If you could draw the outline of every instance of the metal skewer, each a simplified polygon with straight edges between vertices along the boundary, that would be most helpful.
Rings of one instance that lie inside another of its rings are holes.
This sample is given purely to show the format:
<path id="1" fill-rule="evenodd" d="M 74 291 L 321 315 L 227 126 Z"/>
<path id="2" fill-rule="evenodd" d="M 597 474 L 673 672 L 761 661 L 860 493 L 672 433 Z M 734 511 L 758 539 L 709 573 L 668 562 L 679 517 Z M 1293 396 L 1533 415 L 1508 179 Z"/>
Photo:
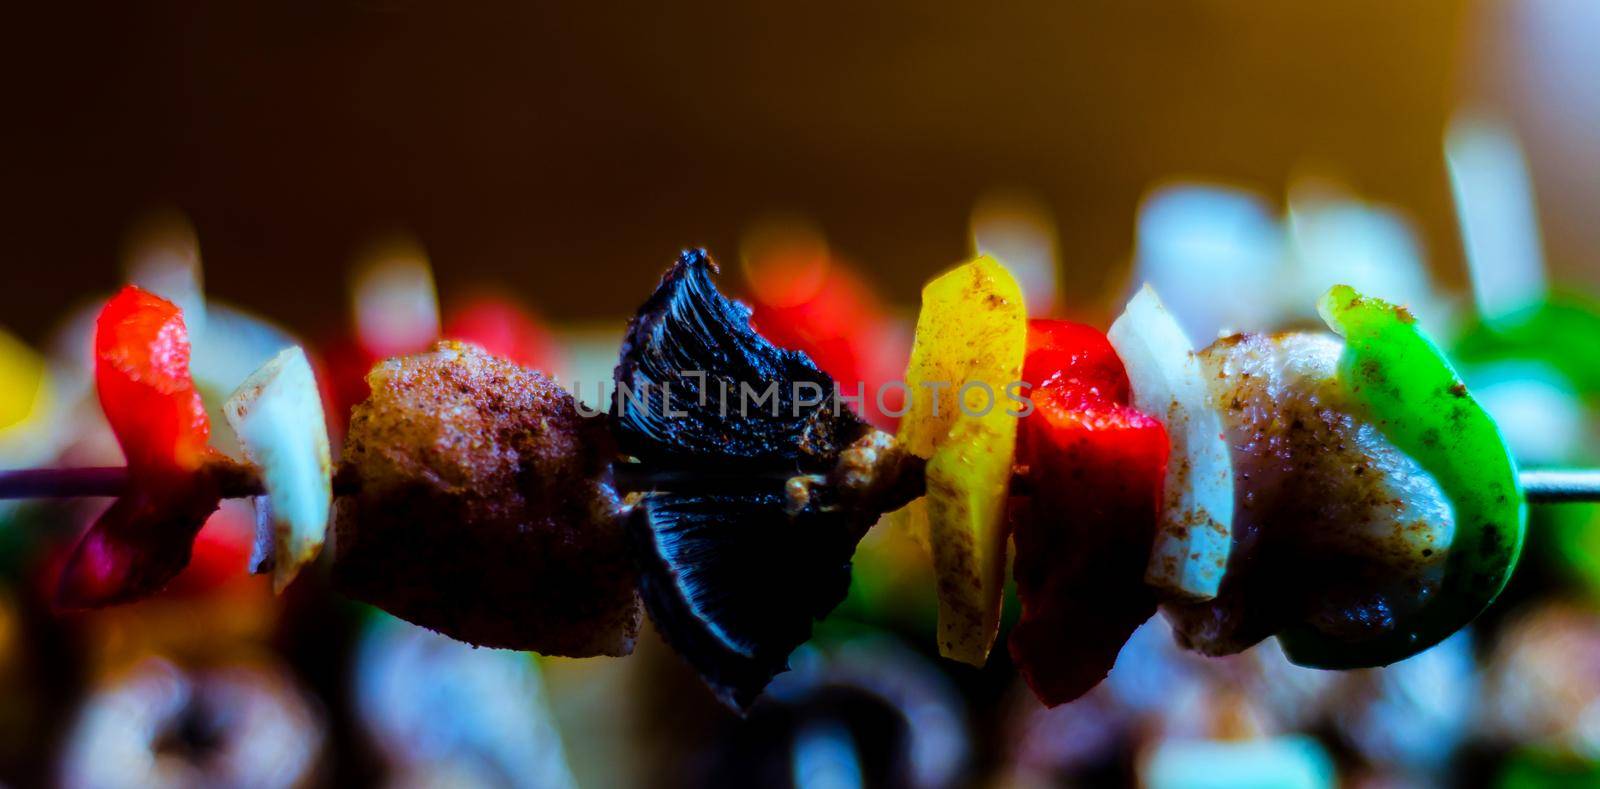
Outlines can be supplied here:
<path id="1" fill-rule="evenodd" d="M 123 466 L 104 467 L 50 468 L 0 470 L 0 499 L 103 497 L 109 498 L 124 495 L 131 487 L 129 470 Z M 216 483 L 223 498 L 245 498 L 264 494 L 265 490 L 257 468 L 227 459 L 208 461 L 197 473 L 209 475 Z M 336 495 L 354 492 L 351 480 L 336 473 L 333 486 Z"/>
<path id="2" fill-rule="evenodd" d="M 21 469 L 0 471 L 0 499 L 88 497 L 116 497 L 127 488 L 128 475 L 126 467 L 112 467 L 52 468 Z"/>
<path id="3" fill-rule="evenodd" d="M 1600 469 L 1530 469 L 1519 472 L 1519 478 L 1527 499 L 1533 503 L 1600 502 Z"/>
<path id="4" fill-rule="evenodd" d="M 129 488 L 129 476 L 126 467 L 53 468 L 0 470 L 0 499 L 91 497 L 117 497 Z M 1518 475 L 1528 501 L 1542 504 L 1600 502 L 1600 469 L 1524 469 Z M 208 466 L 218 477 L 224 496 L 230 498 L 254 496 L 264 493 L 259 478 L 252 468 L 229 463 Z M 352 492 L 347 481 L 344 485 L 336 475 L 335 494 Z M 627 482 L 625 471 L 619 475 Z"/>

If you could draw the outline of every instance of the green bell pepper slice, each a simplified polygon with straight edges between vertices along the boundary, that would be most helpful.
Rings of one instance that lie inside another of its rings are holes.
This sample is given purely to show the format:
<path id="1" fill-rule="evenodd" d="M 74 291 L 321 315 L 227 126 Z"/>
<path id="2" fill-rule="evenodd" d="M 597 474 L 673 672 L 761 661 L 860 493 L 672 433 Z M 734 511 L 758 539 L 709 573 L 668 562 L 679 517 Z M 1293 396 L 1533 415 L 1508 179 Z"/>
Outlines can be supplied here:
<path id="1" fill-rule="evenodd" d="M 1600 299 L 1576 292 L 1556 290 L 1543 301 L 1501 318 L 1493 324 L 1479 320 L 1463 333 L 1450 353 L 1467 381 L 1474 385 L 1492 366 L 1504 363 L 1531 363 L 1554 372 L 1583 402 L 1591 425 L 1600 425 Z M 1534 534 L 1527 550 L 1542 550 L 1593 599 L 1600 599 L 1600 504 L 1570 504 L 1565 506 L 1537 508 L 1530 512 L 1529 530 Z M 1540 458 L 1544 462 L 1587 467 L 1600 461 L 1600 447 L 1581 439 L 1571 456 Z"/>
<path id="2" fill-rule="evenodd" d="M 1435 480 L 1450 501 L 1456 522 L 1440 588 L 1421 608 L 1398 621 L 1394 630 L 1378 637 L 1356 641 L 1335 639 L 1307 624 L 1297 624 L 1278 634 L 1288 658 L 1299 665 L 1328 669 L 1351 669 L 1388 665 L 1428 649 L 1469 623 L 1502 592 L 1518 559 L 1524 539 L 1527 509 L 1514 461 L 1496 423 L 1472 397 L 1441 350 L 1416 325 L 1410 312 L 1342 285 L 1333 287 L 1319 303 L 1319 312 L 1331 328 L 1346 338 L 1337 376 L 1358 405 L 1391 442 L 1415 459 Z"/>

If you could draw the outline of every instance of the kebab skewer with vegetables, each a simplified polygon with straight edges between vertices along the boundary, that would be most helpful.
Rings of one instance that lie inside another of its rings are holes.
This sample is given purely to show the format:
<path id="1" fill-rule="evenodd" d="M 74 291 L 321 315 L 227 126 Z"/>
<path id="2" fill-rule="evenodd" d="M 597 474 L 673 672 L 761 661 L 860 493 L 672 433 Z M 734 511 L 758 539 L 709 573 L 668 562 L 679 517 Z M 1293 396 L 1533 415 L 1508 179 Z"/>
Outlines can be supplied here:
<path id="1" fill-rule="evenodd" d="M 319 550 L 331 515 L 334 583 L 347 594 L 467 643 L 570 656 L 629 654 L 645 610 L 658 630 L 730 707 L 746 709 L 847 592 L 854 546 L 883 515 L 927 536 L 936 573 L 941 653 L 980 666 L 995 643 L 1009 550 L 1023 612 L 1007 648 L 1035 693 L 1048 705 L 1071 701 L 1103 679 L 1132 630 L 1162 609 L 1184 645 L 1207 655 L 1233 654 L 1275 634 L 1296 663 L 1335 670 L 1388 664 L 1428 648 L 1471 621 L 1503 589 L 1520 552 L 1528 500 L 1591 500 L 1600 494 L 1595 472 L 1519 472 L 1497 428 L 1406 310 L 1337 286 L 1319 304 L 1332 333 L 1234 334 L 1196 352 L 1151 289 L 1141 290 L 1107 332 L 1058 319 L 1027 319 L 1016 280 L 996 261 L 981 257 L 928 283 L 905 383 L 908 406 L 895 436 L 868 426 L 835 395 L 849 393 L 801 353 L 777 348 L 749 326 L 749 309 L 718 292 L 709 256 L 686 250 L 627 327 L 609 409 L 588 411 L 548 377 L 454 341 L 377 364 L 367 378 L 373 394 L 354 409 L 340 467 L 332 468 L 320 401 L 303 353 L 290 348 L 249 379 L 224 408 L 247 456 L 234 461 L 207 447 L 209 426 L 187 375 L 188 346 L 178 309 L 134 287 L 117 294 L 101 314 L 95 350 L 101 403 L 129 461 L 127 468 L 0 471 L 0 496 L 113 495 L 118 499 L 87 532 L 63 571 L 59 601 L 69 608 L 110 604 L 154 593 L 184 565 L 195 530 L 223 496 L 257 496 L 261 527 L 253 565 L 281 590 Z"/>

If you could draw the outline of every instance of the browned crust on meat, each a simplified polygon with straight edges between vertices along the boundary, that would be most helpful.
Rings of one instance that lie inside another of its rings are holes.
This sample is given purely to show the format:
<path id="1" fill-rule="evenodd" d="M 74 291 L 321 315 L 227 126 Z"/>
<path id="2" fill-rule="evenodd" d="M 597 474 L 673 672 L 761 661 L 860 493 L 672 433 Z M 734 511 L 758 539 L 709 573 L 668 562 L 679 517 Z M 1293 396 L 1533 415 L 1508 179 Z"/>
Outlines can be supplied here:
<path id="1" fill-rule="evenodd" d="M 615 455 L 604 420 L 580 416 L 572 397 L 549 378 L 462 343 L 440 343 L 431 352 L 381 362 L 367 377 L 373 394 L 353 411 L 342 464 L 358 478 L 359 493 L 337 502 L 334 529 L 334 580 L 342 591 L 412 622 L 476 645 L 528 650 L 562 656 L 623 655 L 631 652 L 641 619 L 634 570 L 624 548 L 619 501 L 609 483 L 608 461 Z"/>

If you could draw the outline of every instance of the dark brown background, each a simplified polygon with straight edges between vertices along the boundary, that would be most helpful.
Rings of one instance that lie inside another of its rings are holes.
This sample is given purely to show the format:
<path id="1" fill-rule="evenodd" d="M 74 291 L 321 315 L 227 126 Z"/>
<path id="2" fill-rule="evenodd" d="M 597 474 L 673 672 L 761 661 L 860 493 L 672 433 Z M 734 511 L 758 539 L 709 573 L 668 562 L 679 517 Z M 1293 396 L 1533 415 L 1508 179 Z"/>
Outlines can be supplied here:
<path id="1" fill-rule="evenodd" d="M 297 0 L 266 3 L 135 3 L 88 7 L 28 3 L 5 12 L 0 191 L 0 324 L 37 339 L 70 302 L 116 283 L 118 242 L 133 216 L 166 203 L 188 211 L 200 233 L 210 291 L 301 328 L 326 328 L 343 314 L 343 267 L 372 233 L 405 227 L 427 245 L 446 295 L 473 282 L 504 282 L 554 318 L 610 318 L 628 313 L 678 246 L 703 243 L 730 257 L 741 227 L 773 209 L 806 212 L 897 301 L 911 303 L 922 278 L 965 253 L 967 215 L 977 194 L 994 185 L 1034 189 L 1058 211 L 1070 295 L 1087 302 L 1130 253 L 1135 204 L 1155 181 L 1186 174 L 1233 180 L 1277 196 L 1296 167 L 1329 168 L 1367 197 L 1400 205 L 1416 220 L 1445 282 L 1460 282 L 1460 253 L 1439 149 L 1443 123 L 1463 92 L 1462 41 L 1471 39 L 1472 15 L 1458 2 L 1149 2 L 764 4 L 726 1 L 691 10 L 674 3 L 491 4 L 492 10 L 407 2 Z"/>

